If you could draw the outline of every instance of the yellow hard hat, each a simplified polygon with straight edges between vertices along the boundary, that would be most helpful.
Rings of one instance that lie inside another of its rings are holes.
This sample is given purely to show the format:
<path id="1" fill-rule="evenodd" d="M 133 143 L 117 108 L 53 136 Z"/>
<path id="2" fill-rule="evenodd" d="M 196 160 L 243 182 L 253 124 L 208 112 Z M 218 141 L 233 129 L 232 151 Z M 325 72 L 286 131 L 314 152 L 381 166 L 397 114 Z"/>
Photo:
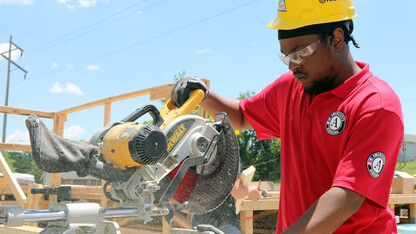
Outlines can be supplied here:
<path id="1" fill-rule="evenodd" d="M 300 28 L 306 26 L 341 21 L 350 20 L 356 17 L 355 8 L 353 5 L 352 0 L 279 0 L 278 7 L 278 17 L 266 26 L 272 29 L 289 30 Z"/>

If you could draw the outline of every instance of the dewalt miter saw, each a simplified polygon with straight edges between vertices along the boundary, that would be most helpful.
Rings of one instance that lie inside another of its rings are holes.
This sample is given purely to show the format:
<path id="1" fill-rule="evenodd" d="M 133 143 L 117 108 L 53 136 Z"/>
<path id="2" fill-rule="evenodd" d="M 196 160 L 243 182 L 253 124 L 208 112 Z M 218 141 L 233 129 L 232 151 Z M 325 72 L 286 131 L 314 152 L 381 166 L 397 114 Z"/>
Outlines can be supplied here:
<path id="1" fill-rule="evenodd" d="M 67 201 L 62 201 L 50 205 L 48 210 L 26 211 L 19 206 L 0 206 L 0 222 L 8 226 L 19 226 L 26 222 L 49 221 L 45 233 L 63 230 L 68 233 L 72 230 L 78 230 L 82 227 L 91 232 L 104 233 L 119 229 L 116 223 L 104 220 L 108 218 L 135 217 L 147 223 L 155 216 L 164 216 L 167 221 L 171 221 L 175 210 L 193 214 L 205 213 L 214 209 L 222 203 L 230 193 L 237 175 L 239 159 L 238 142 L 232 126 L 225 113 L 219 113 L 214 116 L 214 121 L 190 114 L 203 98 L 204 94 L 202 90 L 194 90 L 185 104 L 177 109 L 170 100 L 159 110 L 151 104 L 138 109 L 119 122 L 111 122 L 92 136 L 89 144 L 69 140 L 53 134 L 36 115 L 32 115 L 25 121 L 30 135 L 33 158 L 40 169 L 52 173 L 76 171 L 79 176 L 91 175 L 107 181 L 103 188 L 107 197 L 120 203 L 118 207 L 102 207 L 98 204 Z M 139 124 L 135 121 L 149 113 L 153 120 L 152 124 Z"/>

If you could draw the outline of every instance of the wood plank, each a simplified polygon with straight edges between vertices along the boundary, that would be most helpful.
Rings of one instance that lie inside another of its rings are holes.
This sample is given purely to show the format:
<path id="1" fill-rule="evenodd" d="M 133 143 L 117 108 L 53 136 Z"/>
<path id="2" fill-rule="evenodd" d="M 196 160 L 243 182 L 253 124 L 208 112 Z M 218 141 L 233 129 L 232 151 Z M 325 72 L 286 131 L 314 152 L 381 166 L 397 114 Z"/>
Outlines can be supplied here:
<path id="1" fill-rule="evenodd" d="M 269 199 L 265 200 L 261 199 L 257 201 L 246 200 L 245 199 L 240 211 L 266 210 L 278 210 L 279 204 L 279 200 L 277 199 Z"/>
<path id="2" fill-rule="evenodd" d="M 192 223 L 188 220 L 186 216 L 181 214 L 178 212 L 176 212 L 173 218 L 173 222 L 175 223 L 182 228 L 191 229 L 192 229 Z"/>
<path id="3" fill-rule="evenodd" d="M 256 170 L 254 166 L 250 166 L 250 167 L 241 172 L 240 182 L 241 182 L 243 186 L 248 187 L 250 184 L 254 175 Z M 236 210 L 236 214 L 238 214 L 240 212 L 242 204 L 244 200 L 244 198 L 239 198 L 241 199 L 237 199 L 235 203 Z"/>
<path id="4" fill-rule="evenodd" d="M 8 183 L 8 185 L 12 192 L 19 205 L 23 207 L 25 207 L 26 206 L 28 201 L 27 200 L 26 196 L 23 191 L 13 174 L 5 159 L 1 153 L 0 154 L 0 169 L 3 174 L 4 177 Z"/>
<path id="5" fill-rule="evenodd" d="M 31 152 L 32 150 L 32 149 L 31 145 L 16 144 L 0 143 L 0 150 L 4 150 L 17 151 Z"/>
<path id="6" fill-rule="evenodd" d="M 409 222 L 411 223 L 415 223 L 416 221 L 416 204 L 409 204 Z"/>
<path id="7" fill-rule="evenodd" d="M 111 120 L 111 102 L 106 102 L 104 106 L 104 126 L 110 122 Z M 106 182 L 105 180 L 101 180 L 100 193 L 100 201 L 102 206 L 107 207 L 109 206 L 109 200 L 106 196 L 103 189 L 102 188 Z"/>
<path id="8" fill-rule="evenodd" d="M 253 232 L 253 211 L 251 210 L 241 210 L 240 213 L 240 224 L 241 232 L 247 234 L 252 234 Z"/>
<path id="9" fill-rule="evenodd" d="M 7 200 L 5 201 L 0 201 L 0 205 L 21 205 L 15 200 Z"/>
<path id="10" fill-rule="evenodd" d="M 131 223 L 137 220 L 134 218 L 119 218 L 121 219 L 116 219 L 116 221 L 119 225 L 120 227 L 123 226 L 127 226 Z"/>
<path id="11" fill-rule="evenodd" d="M 172 224 L 169 224 L 163 217 L 162 220 L 162 233 L 165 234 L 171 234 Z"/>
<path id="12" fill-rule="evenodd" d="M 30 184 L 28 187 L 28 203 L 29 201 L 28 209 L 31 210 L 36 210 L 40 209 L 39 205 L 41 200 L 45 199 L 44 198 L 44 195 L 40 194 L 32 194 L 31 191 L 32 188 L 43 188 L 43 185 L 39 184 Z"/>
<path id="13" fill-rule="evenodd" d="M 390 194 L 389 201 L 388 203 L 391 204 L 407 204 L 416 203 L 416 194 Z"/>
<path id="14" fill-rule="evenodd" d="M 64 124 L 67 118 L 66 114 L 56 113 L 55 112 L 54 118 L 53 129 L 53 133 L 55 133 L 57 135 L 62 137 L 64 132 Z"/>
<path id="15" fill-rule="evenodd" d="M 111 121 L 111 102 L 107 102 L 106 104 L 105 102 L 104 109 L 104 126 Z"/>
<path id="16" fill-rule="evenodd" d="M 136 233 L 145 234 L 152 234 L 161 233 L 161 230 L 149 230 L 143 229 L 146 227 L 136 229 L 134 228 L 128 228 L 120 227 L 120 230 L 122 234 L 138 234 Z"/>
<path id="17" fill-rule="evenodd" d="M 5 227 L 4 225 L 0 225 L 0 233 L 15 234 L 35 234 L 39 233 L 44 230 L 41 228 L 29 226 L 13 227 Z"/>
<path id="18" fill-rule="evenodd" d="M 150 94 L 150 100 L 153 101 L 165 98 L 170 98 L 170 94 L 173 87 L 173 85 L 171 86 L 167 86 L 161 87 L 157 89 L 151 91 Z"/>
<path id="19" fill-rule="evenodd" d="M 1 178 L 2 182 L 0 183 L 4 183 L 4 181 L 6 181 L 6 185 L 2 186 L 0 186 L 0 194 L 4 195 L 7 194 L 13 194 L 12 190 L 11 189 L 8 185 L 8 183 L 6 179 L 5 178 Z M 20 186 L 25 194 L 27 195 L 28 187 L 28 185 L 20 185 Z"/>
<path id="20" fill-rule="evenodd" d="M 54 112 L 50 112 L 42 111 L 27 109 L 12 107 L 4 106 L 0 106 L 0 112 L 3 113 L 11 114 L 22 115 L 28 116 L 32 114 L 36 114 L 39 117 L 53 119 L 54 115 Z"/>
<path id="21" fill-rule="evenodd" d="M 158 90 L 167 86 L 174 86 L 171 84 L 165 84 L 167 85 L 163 85 L 151 88 L 136 91 L 111 97 L 110 97 L 81 105 L 60 111 L 58 113 L 67 114 L 94 107 L 98 106 L 103 105 L 106 103 L 110 102 L 110 103 L 119 101 L 127 99 L 141 96 L 150 94 L 153 91 Z"/>

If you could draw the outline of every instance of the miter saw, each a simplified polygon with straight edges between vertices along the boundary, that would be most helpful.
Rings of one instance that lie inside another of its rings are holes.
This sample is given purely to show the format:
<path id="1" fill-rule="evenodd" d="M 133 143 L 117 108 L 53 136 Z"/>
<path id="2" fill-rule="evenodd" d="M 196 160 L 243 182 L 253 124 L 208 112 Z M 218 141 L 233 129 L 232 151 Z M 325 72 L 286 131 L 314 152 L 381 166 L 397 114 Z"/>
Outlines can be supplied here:
<path id="1" fill-rule="evenodd" d="M 111 122 L 94 134 L 88 144 L 69 140 L 53 134 L 36 115 L 32 115 L 25 121 L 30 135 L 33 157 L 38 167 L 46 172 L 55 173 L 74 171 L 80 176 L 91 175 L 106 181 L 103 189 L 108 198 L 119 202 L 119 207 L 103 207 L 95 203 L 86 203 L 64 200 L 50 205 L 47 210 L 24 210 L 19 206 L 0 206 L 0 223 L 9 226 L 19 226 L 27 222 L 49 222 L 44 233 L 83 233 L 79 231 L 98 233 L 119 233 L 118 223 L 104 220 L 109 218 L 134 217 L 149 222 L 155 216 L 163 216 L 170 223 L 176 210 L 192 214 L 204 213 L 214 209 L 222 203 L 230 193 L 237 176 L 239 157 L 238 142 L 232 126 L 225 113 L 217 113 L 212 120 L 189 114 L 205 96 L 202 90 L 194 90 L 185 104 L 179 108 L 175 107 L 170 100 L 159 110 L 154 105 L 146 105 L 136 110 L 119 122 Z M 153 124 L 139 124 L 135 121 L 149 113 L 153 120 Z"/>

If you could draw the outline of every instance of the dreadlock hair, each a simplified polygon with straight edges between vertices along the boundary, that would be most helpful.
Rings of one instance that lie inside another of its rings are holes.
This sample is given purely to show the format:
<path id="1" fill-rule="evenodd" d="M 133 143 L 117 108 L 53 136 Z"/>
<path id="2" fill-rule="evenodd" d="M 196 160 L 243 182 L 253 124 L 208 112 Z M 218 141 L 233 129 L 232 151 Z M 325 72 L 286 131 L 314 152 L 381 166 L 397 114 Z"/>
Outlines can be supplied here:
<path id="1" fill-rule="evenodd" d="M 354 26 L 352 20 L 345 20 L 343 21 L 333 22 L 304 26 L 304 27 L 288 30 L 278 30 L 278 40 L 289 38 L 303 36 L 305 35 L 318 34 L 321 40 L 323 40 L 329 36 L 331 37 L 331 41 L 334 37 L 334 33 L 333 33 L 336 28 L 341 28 L 344 33 L 344 41 L 348 44 L 351 40 L 355 47 L 359 48 L 359 46 L 351 34 L 352 34 Z"/>
<path id="2" fill-rule="evenodd" d="M 323 30 L 320 32 L 318 34 L 321 40 L 323 40 L 328 36 L 332 37 L 330 39 L 331 41 L 334 37 L 334 33 L 333 33 L 336 28 L 340 28 L 343 30 L 344 34 L 344 40 L 347 44 L 351 41 L 353 45 L 357 48 L 360 48 L 358 44 L 352 35 L 353 29 L 354 29 L 353 22 L 352 20 L 346 20 L 348 21 L 344 21 L 329 23 L 326 24 L 326 30 Z"/>

